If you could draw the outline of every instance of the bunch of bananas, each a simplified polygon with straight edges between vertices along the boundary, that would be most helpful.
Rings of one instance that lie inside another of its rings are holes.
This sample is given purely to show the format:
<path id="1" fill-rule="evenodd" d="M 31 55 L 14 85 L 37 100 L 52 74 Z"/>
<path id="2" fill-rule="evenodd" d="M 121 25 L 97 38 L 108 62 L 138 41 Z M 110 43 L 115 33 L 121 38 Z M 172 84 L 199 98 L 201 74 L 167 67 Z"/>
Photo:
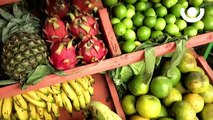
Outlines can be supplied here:
<path id="1" fill-rule="evenodd" d="M 26 93 L 16 95 L 8 98 L 0 99 L 0 119 L 3 120 L 14 120 L 18 119 L 23 120 L 38 120 L 42 119 L 47 120 L 53 120 L 59 118 L 59 111 L 60 107 L 64 107 L 68 112 L 72 113 L 74 108 L 77 112 L 78 111 L 85 109 L 90 102 L 91 96 L 94 93 L 92 85 L 94 83 L 94 79 L 90 76 L 85 76 L 85 77 L 74 79 L 76 80 L 70 80 L 70 81 L 39 89 L 34 91 L 30 91 Z"/>
<path id="2" fill-rule="evenodd" d="M 93 117 L 89 119 L 96 120 L 122 120 L 116 113 L 112 111 L 109 107 L 102 103 L 97 101 L 91 101 L 88 105 L 88 109 L 86 110 L 88 110 L 87 114 L 87 118 L 89 117 Z"/>

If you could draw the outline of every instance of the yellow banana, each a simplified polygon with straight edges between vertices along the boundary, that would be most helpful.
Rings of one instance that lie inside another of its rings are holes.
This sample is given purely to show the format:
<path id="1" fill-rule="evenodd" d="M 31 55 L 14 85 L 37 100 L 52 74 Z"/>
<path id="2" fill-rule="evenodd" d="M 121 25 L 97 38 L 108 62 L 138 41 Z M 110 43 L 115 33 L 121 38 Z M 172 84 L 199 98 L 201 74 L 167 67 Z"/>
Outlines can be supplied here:
<path id="1" fill-rule="evenodd" d="M 47 104 L 47 108 L 46 108 L 48 113 L 50 113 L 52 108 L 52 103 L 48 102 L 45 104 Z"/>
<path id="2" fill-rule="evenodd" d="M 53 96 L 52 98 L 52 94 L 50 94 L 46 95 L 39 91 L 36 91 L 36 92 L 40 98 L 42 98 L 44 101 L 53 103 L 54 101 L 55 103 Z"/>
<path id="3" fill-rule="evenodd" d="M 52 112 L 55 118 L 59 118 L 60 114 L 59 108 L 55 103 L 51 103 L 52 105 L 51 104 L 52 108 Z"/>
<path id="4" fill-rule="evenodd" d="M 27 102 L 25 100 L 22 96 L 23 95 L 19 94 L 15 96 L 13 96 L 13 101 L 20 107 L 25 110 L 29 109 L 28 108 Z"/>
<path id="5" fill-rule="evenodd" d="M 17 105 L 15 101 L 14 103 L 14 107 L 16 111 L 17 117 L 21 120 L 28 120 L 28 114 L 27 110 L 25 110 L 18 106 L 18 103 Z"/>
<path id="6" fill-rule="evenodd" d="M 79 102 L 80 106 L 83 110 L 84 109 L 86 108 L 86 104 L 83 93 L 82 95 L 78 96 L 77 95 Z"/>
<path id="7" fill-rule="evenodd" d="M 62 83 L 62 88 L 66 95 L 72 100 L 76 99 L 74 98 L 77 97 L 76 94 L 70 85 L 66 82 Z"/>
<path id="8" fill-rule="evenodd" d="M 95 79 L 90 75 L 86 76 L 85 76 L 89 81 L 91 86 L 95 81 Z"/>
<path id="9" fill-rule="evenodd" d="M 85 91 L 85 89 L 81 86 L 79 84 L 80 87 L 85 100 L 85 103 L 86 105 L 90 103 L 90 96 L 91 98 L 89 91 Z"/>
<path id="10" fill-rule="evenodd" d="M 51 114 L 46 111 L 48 110 L 44 109 L 43 114 L 44 112 L 44 120 L 52 120 L 53 119 Z"/>
<path id="11" fill-rule="evenodd" d="M 56 105 L 60 106 L 58 107 L 63 107 L 63 102 L 62 101 L 61 94 L 53 94 L 53 96 L 55 100 Z"/>
<path id="12" fill-rule="evenodd" d="M 42 101 L 38 101 L 32 98 L 26 94 L 24 94 L 26 93 L 22 94 L 23 98 L 25 98 L 25 100 L 31 103 L 36 106 L 41 107 L 46 107 L 46 103 Z"/>
<path id="13" fill-rule="evenodd" d="M 62 98 L 63 104 L 67 111 L 71 113 L 72 113 L 72 104 L 70 100 L 66 95 L 64 91 L 62 90 L 61 96 Z"/>
<path id="14" fill-rule="evenodd" d="M 33 99 L 37 101 L 41 101 L 42 100 L 37 94 L 35 91 L 30 91 L 26 93 L 24 94 L 26 94 L 32 98 Z"/>
<path id="15" fill-rule="evenodd" d="M 90 84 L 87 78 L 85 77 L 81 77 L 83 78 L 78 78 L 77 77 L 76 82 L 81 85 L 84 89 L 84 90 L 88 90 L 88 88 L 90 85 Z"/>
<path id="16" fill-rule="evenodd" d="M 94 94 L 94 90 L 92 86 L 90 86 L 89 85 L 88 90 L 91 96 Z"/>
<path id="17" fill-rule="evenodd" d="M 28 103 L 29 109 L 29 113 L 32 119 L 32 120 L 36 120 L 37 118 L 36 106 L 31 103 Z"/>
<path id="18" fill-rule="evenodd" d="M 12 97 L 8 97 L 10 98 L 4 98 L 2 108 L 2 115 L 5 120 L 6 120 L 10 119 L 12 111 L 13 106 L 13 102 Z"/>
<path id="19" fill-rule="evenodd" d="M 48 93 L 55 94 L 60 94 L 61 92 L 62 91 L 58 90 L 58 88 L 54 86 L 50 86 L 48 90 L 50 92 Z"/>
<path id="20" fill-rule="evenodd" d="M 44 117 L 44 110 L 45 108 L 40 107 L 36 107 L 37 114 L 38 114 L 41 119 L 45 118 Z"/>
<path id="21" fill-rule="evenodd" d="M 3 100 L 5 99 L 0 99 L 0 119 L 2 116 L 2 112 Z"/>
<path id="22" fill-rule="evenodd" d="M 71 80 L 69 81 L 68 81 L 70 85 L 73 89 L 77 95 L 78 96 L 82 95 L 81 94 L 81 91 L 79 86 L 75 80 Z"/>
<path id="23" fill-rule="evenodd" d="M 115 120 L 123 120 L 119 117 L 121 116 L 119 116 L 115 113 L 112 111 L 111 112 L 112 116 L 114 119 Z"/>
<path id="24" fill-rule="evenodd" d="M 48 95 L 49 93 L 48 88 L 49 90 L 49 86 L 47 87 L 46 87 L 38 89 L 38 91 L 42 92 L 43 94 Z"/>

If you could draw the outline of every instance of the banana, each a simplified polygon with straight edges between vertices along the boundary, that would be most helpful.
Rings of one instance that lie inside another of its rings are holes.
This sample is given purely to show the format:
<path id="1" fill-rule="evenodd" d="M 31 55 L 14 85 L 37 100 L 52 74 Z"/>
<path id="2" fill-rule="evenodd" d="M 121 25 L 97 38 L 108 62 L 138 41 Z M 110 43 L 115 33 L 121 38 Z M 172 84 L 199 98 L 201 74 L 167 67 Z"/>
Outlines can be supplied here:
<path id="1" fill-rule="evenodd" d="M 44 109 L 46 108 L 40 107 L 36 107 L 37 114 L 38 114 L 41 119 L 45 118 L 44 117 Z"/>
<path id="2" fill-rule="evenodd" d="M 31 103 L 36 106 L 45 108 L 46 107 L 46 103 L 42 101 L 38 101 L 32 98 L 26 94 L 24 94 L 26 93 L 22 94 L 23 98 L 25 98 L 25 100 Z"/>
<path id="3" fill-rule="evenodd" d="M 33 99 L 37 101 L 41 101 L 42 100 L 37 94 L 35 91 L 28 91 L 30 92 L 25 93 Z"/>
<path id="4" fill-rule="evenodd" d="M 89 81 L 91 86 L 95 81 L 95 79 L 90 75 L 86 76 L 85 76 Z"/>
<path id="5" fill-rule="evenodd" d="M 85 90 L 87 91 L 89 86 L 90 86 L 90 84 L 87 78 L 85 77 L 81 77 L 83 78 L 78 78 L 77 77 L 76 82 L 81 85 L 84 89 Z"/>
<path id="6" fill-rule="evenodd" d="M 51 114 L 46 111 L 48 110 L 44 109 L 43 114 L 44 112 L 44 120 L 52 120 L 53 119 Z"/>
<path id="7" fill-rule="evenodd" d="M 42 92 L 43 94 L 48 95 L 49 93 L 48 88 L 49 90 L 49 86 L 47 87 L 46 87 L 38 89 L 38 91 Z"/>
<path id="8" fill-rule="evenodd" d="M 25 100 L 22 96 L 23 95 L 19 94 L 15 96 L 13 96 L 13 101 L 20 107 L 25 110 L 29 109 L 28 108 L 27 102 Z"/>
<path id="9" fill-rule="evenodd" d="M 45 104 L 47 104 L 47 108 L 46 108 L 48 113 L 50 113 L 52 108 L 52 103 L 48 102 Z"/>
<path id="10" fill-rule="evenodd" d="M 114 119 L 115 120 L 123 120 L 119 117 L 121 116 L 119 116 L 115 113 L 112 111 L 111 112 L 112 116 Z"/>
<path id="11" fill-rule="evenodd" d="M 39 91 L 36 91 L 36 92 L 40 98 L 42 98 L 44 101 L 53 103 L 54 101 L 55 103 L 54 97 L 53 99 L 52 94 L 50 94 L 46 95 Z"/>
<path id="12" fill-rule="evenodd" d="M 55 100 L 56 105 L 60 106 L 58 107 L 63 107 L 63 102 L 62 101 L 61 94 L 53 94 L 53 96 Z"/>
<path id="13" fill-rule="evenodd" d="M 76 99 L 74 98 L 77 97 L 76 94 L 70 85 L 66 82 L 62 83 L 62 88 L 66 95 L 72 100 Z"/>
<path id="14" fill-rule="evenodd" d="M 89 85 L 88 90 L 91 96 L 94 94 L 94 90 L 92 86 L 90 86 Z"/>
<path id="15" fill-rule="evenodd" d="M 59 108 L 55 103 L 51 103 L 52 105 L 51 104 L 52 108 L 52 112 L 55 118 L 59 118 L 60 114 Z"/>
<path id="16" fill-rule="evenodd" d="M 2 108 L 2 115 L 5 120 L 6 120 L 10 119 L 12 111 L 13 106 L 13 102 L 12 97 L 8 97 L 10 98 L 4 98 Z"/>
<path id="17" fill-rule="evenodd" d="M 37 118 L 36 106 L 31 103 L 28 103 L 29 109 L 29 113 L 32 119 L 32 120 L 36 120 Z"/>
<path id="18" fill-rule="evenodd" d="M 62 98 L 63 104 L 68 112 L 72 113 L 72 104 L 70 100 L 66 95 L 64 91 L 62 90 L 61 96 Z"/>
<path id="19" fill-rule="evenodd" d="M 79 86 L 75 80 L 71 80 L 69 81 L 68 81 L 70 85 L 73 89 L 77 95 L 78 96 L 82 95 L 81 94 L 81 91 Z"/>
<path id="20" fill-rule="evenodd" d="M 86 105 L 90 103 L 90 96 L 91 98 L 89 91 L 87 91 L 80 85 L 79 85 L 82 93 L 84 97 L 85 101 L 85 103 Z"/>
<path id="21" fill-rule="evenodd" d="M 18 105 L 15 101 L 14 103 L 14 107 L 16 111 L 17 117 L 21 120 L 28 120 L 28 114 L 27 110 L 25 110 L 18 106 Z"/>
<path id="22" fill-rule="evenodd" d="M 50 86 L 48 90 L 50 92 L 48 93 L 56 94 L 60 94 L 62 92 L 59 90 L 58 89 L 56 86 Z"/>
<path id="23" fill-rule="evenodd" d="M 5 99 L 0 99 L 0 119 L 2 116 L 2 112 L 3 100 Z"/>
<path id="24" fill-rule="evenodd" d="M 86 107 L 86 102 L 83 94 L 79 96 L 77 96 L 79 101 L 80 107 L 83 109 L 87 108 Z"/>

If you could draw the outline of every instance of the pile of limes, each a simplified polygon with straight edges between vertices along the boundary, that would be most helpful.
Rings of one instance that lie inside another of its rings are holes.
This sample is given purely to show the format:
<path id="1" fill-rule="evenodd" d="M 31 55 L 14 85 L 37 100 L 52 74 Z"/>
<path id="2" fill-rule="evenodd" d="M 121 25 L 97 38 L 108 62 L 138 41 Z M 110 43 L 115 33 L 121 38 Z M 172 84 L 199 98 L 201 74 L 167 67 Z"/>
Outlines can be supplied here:
<path id="1" fill-rule="evenodd" d="M 113 26 L 114 32 L 118 39 L 120 43 L 122 51 L 127 53 L 131 52 L 136 48 L 139 43 L 145 42 L 156 37 L 165 33 L 169 34 L 171 36 L 176 36 L 187 35 L 190 37 L 197 35 L 199 32 L 203 32 L 204 24 L 201 20 L 194 23 L 187 23 L 181 16 L 180 12 L 181 8 L 197 7 L 198 8 L 203 4 L 203 0 L 147 0 L 122 0 L 109 8 L 109 13 L 111 16 L 111 23 Z M 109 0 L 102 0 L 107 1 Z"/>
<path id="2" fill-rule="evenodd" d="M 213 118 L 212 109 L 213 111 L 213 86 L 209 82 L 208 78 L 204 72 L 203 69 L 198 66 L 196 60 L 192 54 L 188 52 L 186 52 L 183 58 L 180 63 L 177 67 L 170 67 L 170 62 L 167 57 L 167 59 L 163 58 L 165 62 L 164 61 L 159 69 L 162 72 L 155 75 L 154 76 L 149 84 L 149 90 L 147 93 L 137 94 L 133 93 L 133 88 L 135 92 L 139 93 L 147 88 L 138 87 L 138 85 L 128 84 L 128 88 L 129 92 L 121 98 L 121 104 L 124 111 L 126 115 L 127 119 L 132 120 L 200 120 L 212 120 Z M 137 84 L 142 84 L 142 82 L 141 82 Z M 130 80 L 129 84 L 131 82 L 131 78 Z"/>

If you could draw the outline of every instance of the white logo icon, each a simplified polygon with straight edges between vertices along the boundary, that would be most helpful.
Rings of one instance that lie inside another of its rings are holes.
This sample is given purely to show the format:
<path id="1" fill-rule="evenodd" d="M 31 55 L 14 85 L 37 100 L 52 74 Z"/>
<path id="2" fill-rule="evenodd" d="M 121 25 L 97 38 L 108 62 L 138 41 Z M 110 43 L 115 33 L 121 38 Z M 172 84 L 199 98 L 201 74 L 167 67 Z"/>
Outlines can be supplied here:
<path id="1" fill-rule="evenodd" d="M 203 9 L 205 8 L 200 8 L 199 12 L 195 7 L 191 7 L 187 10 L 187 14 L 186 16 L 185 9 L 186 8 L 181 8 L 181 15 L 184 20 L 190 23 L 193 23 L 198 21 L 201 20 L 204 15 L 205 10 Z M 197 17 L 198 12 L 199 14 Z"/>

